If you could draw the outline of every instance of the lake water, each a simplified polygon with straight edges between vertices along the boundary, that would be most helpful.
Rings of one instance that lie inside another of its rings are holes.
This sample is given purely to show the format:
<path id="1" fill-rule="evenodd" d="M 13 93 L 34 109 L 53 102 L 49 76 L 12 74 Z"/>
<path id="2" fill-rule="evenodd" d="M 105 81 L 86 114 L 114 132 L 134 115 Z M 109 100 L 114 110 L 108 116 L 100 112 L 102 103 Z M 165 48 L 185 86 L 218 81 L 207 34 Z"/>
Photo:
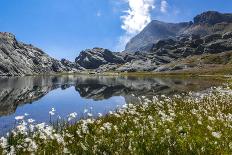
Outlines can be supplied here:
<path id="1" fill-rule="evenodd" d="M 149 98 L 155 95 L 170 95 L 183 93 L 191 91 L 202 91 L 214 86 L 220 85 L 221 82 L 214 80 L 194 78 L 181 79 L 177 77 L 168 78 L 146 77 L 148 78 L 138 77 L 92 76 L 82 76 L 67 75 L 65 76 L 46 76 L 28 77 L 6 78 L 0 78 L 0 135 L 4 134 L 14 127 L 15 123 L 15 117 L 23 115 L 26 113 L 29 114 L 26 118 L 32 118 L 36 120 L 36 122 L 49 122 L 50 118 L 48 113 L 52 108 L 56 108 L 56 115 L 52 116 L 52 119 L 57 119 L 58 115 L 65 119 L 69 113 L 77 112 L 78 118 L 85 117 L 86 113 L 84 113 L 85 109 L 97 116 L 99 112 L 106 115 L 109 111 L 113 111 L 127 103 L 131 103 L 136 104 L 138 101 L 138 97 L 145 96 Z"/>

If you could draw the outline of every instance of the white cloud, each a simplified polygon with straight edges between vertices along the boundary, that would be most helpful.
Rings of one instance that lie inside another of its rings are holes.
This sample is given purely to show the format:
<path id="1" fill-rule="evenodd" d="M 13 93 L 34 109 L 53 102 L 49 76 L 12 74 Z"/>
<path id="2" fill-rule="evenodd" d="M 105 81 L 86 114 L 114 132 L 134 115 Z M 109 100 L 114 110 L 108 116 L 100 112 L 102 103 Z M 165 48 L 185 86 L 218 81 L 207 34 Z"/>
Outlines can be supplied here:
<path id="1" fill-rule="evenodd" d="M 154 4 L 154 0 L 126 0 L 128 3 L 130 8 L 128 10 L 124 11 L 126 14 L 122 16 L 121 17 L 122 21 L 122 25 L 121 28 L 125 30 L 127 33 L 131 34 L 135 34 L 141 31 L 151 20 L 151 16 L 150 14 L 151 10 L 155 8 Z"/>
<path id="2" fill-rule="evenodd" d="M 130 39 L 132 37 L 141 31 L 151 20 L 151 12 L 155 7 L 154 2 L 155 4 L 155 0 L 123 0 L 129 5 L 129 9 L 123 12 L 126 14 L 122 16 L 121 15 L 122 23 L 121 27 L 124 31 L 125 29 L 125 34 L 119 38 L 119 43 L 118 47 L 122 47 L 124 48 L 126 44 Z"/>
<path id="3" fill-rule="evenodd" d="M 162 0 L 161 3 L 160 8 L 160 10 L 162 13 L 166 13 L 168 8 L 168 2 L 166 0 Z"/>

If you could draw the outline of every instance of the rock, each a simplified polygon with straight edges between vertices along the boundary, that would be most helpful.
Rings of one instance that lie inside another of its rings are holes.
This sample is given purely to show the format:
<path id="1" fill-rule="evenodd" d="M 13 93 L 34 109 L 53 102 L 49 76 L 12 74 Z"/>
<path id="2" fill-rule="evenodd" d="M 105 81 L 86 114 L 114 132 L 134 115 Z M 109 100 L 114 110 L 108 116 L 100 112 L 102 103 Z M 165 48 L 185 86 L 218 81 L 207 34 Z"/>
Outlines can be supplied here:
<path id="1" fill-rule="evenodd" d="M 226 33 L 221 37 L 224 39 L 228 39 L 232 38 L 232 32 L 228 32 Z"/>
<path id="2" fill-rule="evenodd" d="M 199 40 L 201 38 L 200 35 L 195 34 L 191 34 L 189 38 L 189 40 Z"/>
<path id="3" fill-rule="evenodd" d="M 170 68 L 170 71 L 173 71 L 182 70 L 188 69 L 194 66 L 187 64 L 179 64 L 177 65 L 173 66 L 175 67 Z"/>
<path id="4" fill-rule="evenodd" d="M 70 60 L 62 59 L 61 62 L 64 66 L 67 66 L 65 67 L 69 70 L 67 71 L 73 71 L 74 70 L 78 71 L 82 71 L 86 69 L 82 67 L 78 64 L 74 62 L 68 61 Z"/>
<path id="5" fill-rule="evenodd" d="M 137 57 L 133 55 L 128 54 L 126 55 L 125 55 L 123 59 L 124 59 L 125 62 L 130 62 L 135 59 L 137 58 Z"/>
<path id="6" fill-rule="evenodd" d="M 197 47 L 205 42 L 204 41 L 203 39 L 197 39 L 193 41 L 193 42 L 195 46 L 196 47 Z"/>
<path id="7" fill-rule="evenodd" d="M 218 40 L 210 43 L 206 45 L 205 52 L 210 53 L 218 53 L 226 51 L 232 50 L 232 39 L 229 39 L 225 40 Z"/>
<path id="8" fill-rule="evenodd" d="M 123 58 L 118 54 L 116 53 L 114 53 L 106 49 L 100 48 L 92 48 L 94 49 L 89 49 L 82 51 L 78 57 L 76 58 L 75 62 L 81 66 L 87 69 L 96 69 L 100 66 L 102 65 L 111 63 L 116 64 L 123 64 L 124 62 Z"/>
<path id="9" fill-rule="evenodd" d="M 168 45 L 174 45 L 175 43 L 176 42 L 172 39 L 166 39 L 158 41 L 155 45 L 155 49 L 156 47 L 158 49 Z"/>
<path id="10" fill-rule="evenodd" d="M 177 36 L 181 32 L 192 24 L 193 23 L 188 22 L 182 23 L 168 23 L 160 21 L 154 20 L 153 20 L 137 35 L 130 40 L 127 44 L 125 48 L 125 51 L 128 52 L 134 52 L 138 51 L 145 52 L 149 51 L 146 49 L 151 49 L 153 45 L 154 44 L 155 44 L 160 40 L 161 40 Z"/>
<path id="11" fill-rule="evenodd" d="M 116 70 L 119 66 L 118 64 L 107 64 L 99 66 L 96 70 L 97 73 L 107 72 L 112 71 L 112 72 Z"/>
<path id="12" fill-rule="evenodd" d="M 203 38 L 205 43 L 207 43 L 211 42 L 215 40 L 222 39 L 222 35 L 220 34 L 211 34 L 213 35 L 208 35 Z"/>
<path id="13" fill-rule="evenodd" d="M 170 71 L 170 68 L 166 66 L 160 66 L 153 71 L 155 72 L 163 72 Z"/>
<path id="14" fill-rule="evenodd" d="M 132 72 L 147 71 L 152 71 L 156 69 L 158 67 L 150 60 L 145 61 L 141 60 L 133 60 L 132 62 L 128 63 L 125 64 L 117 68 L 116 71 L 123 72 Z"/>
<path id="15" fill-rule="evenodd" d="M 43 74 L 47 74 L 57 72 L 64 72 L 68 71 L 67 67 L 57 60 L 44 53 L 41 49 L 35 47 L 29 44 L 25 44 L 17 41 L 14 35 L 10 33 L 0 33 L 0 76 L 21 76 L 26 75 Z"/>
<path id="16" fill-rule="evenodd" d="M 103 64 L 95 71 L 100 72 L 110 71 L 125 72 L 132 72 L 149 71 L 153 71 L 157 72 L 183 70 L 187 69 L 192 68 L 191 64 L 185 65 L 187 64 L 177 64 L 171 67 L 169 66 L 165 66 L 166 64 L 170 64 L 175 61 L 188 58 L 193 56 L 198 55 L 209 53 L 219 53 L 227 51 L 232 50 L 232 39 L 222 39 L 222 35 L 218 34 L 214 34 L 204 37 L 200 37 L 196 35 L 192 35 L 171 39 L 166 39 L 158 41 L 158 42 L 150 52 L 140 52 L 128 53 L 124 52 L 117 54 L 124 59 L 124 63 L 120 64 L 116 64 L 112 63 Z"/>
<path id="17" fill-rule="evenodd" d="M 214 11 L 208 11 L 196 16 L 194 19 L 194 24 L 211 24 L 211 25 L 223 22 L 232 22 L 232 15 L 230 14 L 224 14 Z"/>

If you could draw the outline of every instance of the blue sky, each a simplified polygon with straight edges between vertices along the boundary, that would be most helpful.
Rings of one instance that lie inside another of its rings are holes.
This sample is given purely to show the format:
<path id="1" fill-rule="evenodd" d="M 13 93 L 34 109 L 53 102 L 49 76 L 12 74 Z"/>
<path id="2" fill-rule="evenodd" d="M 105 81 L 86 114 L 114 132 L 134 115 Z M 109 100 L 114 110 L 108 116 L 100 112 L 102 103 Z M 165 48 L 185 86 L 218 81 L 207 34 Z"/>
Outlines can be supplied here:
<path id="1" fill-rule="evenodd" d="M 232 0 L 144 0 L 144 4 L 152 5 L 151 8 L 136 6 L 140 0 L 0 0 L 0 32 L 10 32 L 16 35 L 17 39 L 26 43 L 30 43 L 42 49 L 50 55 L 58 59 L 65 58 L 72 60 L 74 60 L 81 50 L 88 48 L 98 47 L 102 47 L 114 50 L 122 48 L 120 40 L 123 36 L 131 37 L 137 33 L 149 20 L 154 19 L 171 22 L 190 21 L 195 15 L 208 10 L 214 10 L 222 12 L 232 12 Z M 122 16 L 128 17 L 128 13 L 124 12 L 129 9 L 138 15 L 142 13 L 142 16 L 139 16 L 138 20 L 133 20 L 138 23 L 125 22 L 128 18 L 123 18 Z M 132 28 L 132 32 L 127 31 L 128 28 Z M 147 20 L 140 19 L 146 16 Z M 138 24 L 142 24 L 138 27 L 134 27 Z M 145 14 L 143 9 L 147 9 Z M 124 24 L 124 29 L 121 28 Z M 135 9 L 141 9 L 139 11 Z"/>

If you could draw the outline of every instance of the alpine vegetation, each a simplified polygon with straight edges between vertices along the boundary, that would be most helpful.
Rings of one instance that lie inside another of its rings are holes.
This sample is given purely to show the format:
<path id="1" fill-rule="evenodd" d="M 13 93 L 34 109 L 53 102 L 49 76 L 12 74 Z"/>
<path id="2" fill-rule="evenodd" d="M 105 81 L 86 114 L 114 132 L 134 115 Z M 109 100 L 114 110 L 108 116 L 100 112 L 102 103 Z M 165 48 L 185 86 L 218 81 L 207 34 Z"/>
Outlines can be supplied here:
<path id="1" fill-rule="evenodd" d="M 190 93 L 168 97 L 163 95 L 159 96 L 155 96 L 151 99 L 146 97 L 140 97 L 140 104 L 126 104 L 121 108 L 104 116 L 99 113 L 99 117 L 95 117 L 86 109 L 86 118 L 77 121 L 78 113 L 72 113 L 64 119 L 59 119 L 49 124 L 41 123 L 37 124 L 33 119 L 26 116 L 15 117 L 18 124 L 7 136 L 0 139 L 0 154 L 117 154 L 196 154 L 232 154 L 232 91 L 229 85 L 222 87 L 215 87 L 205 92 L 199 93 Z M 52 118 L 55 114 L 55 108 L 49 112 Z"/>

